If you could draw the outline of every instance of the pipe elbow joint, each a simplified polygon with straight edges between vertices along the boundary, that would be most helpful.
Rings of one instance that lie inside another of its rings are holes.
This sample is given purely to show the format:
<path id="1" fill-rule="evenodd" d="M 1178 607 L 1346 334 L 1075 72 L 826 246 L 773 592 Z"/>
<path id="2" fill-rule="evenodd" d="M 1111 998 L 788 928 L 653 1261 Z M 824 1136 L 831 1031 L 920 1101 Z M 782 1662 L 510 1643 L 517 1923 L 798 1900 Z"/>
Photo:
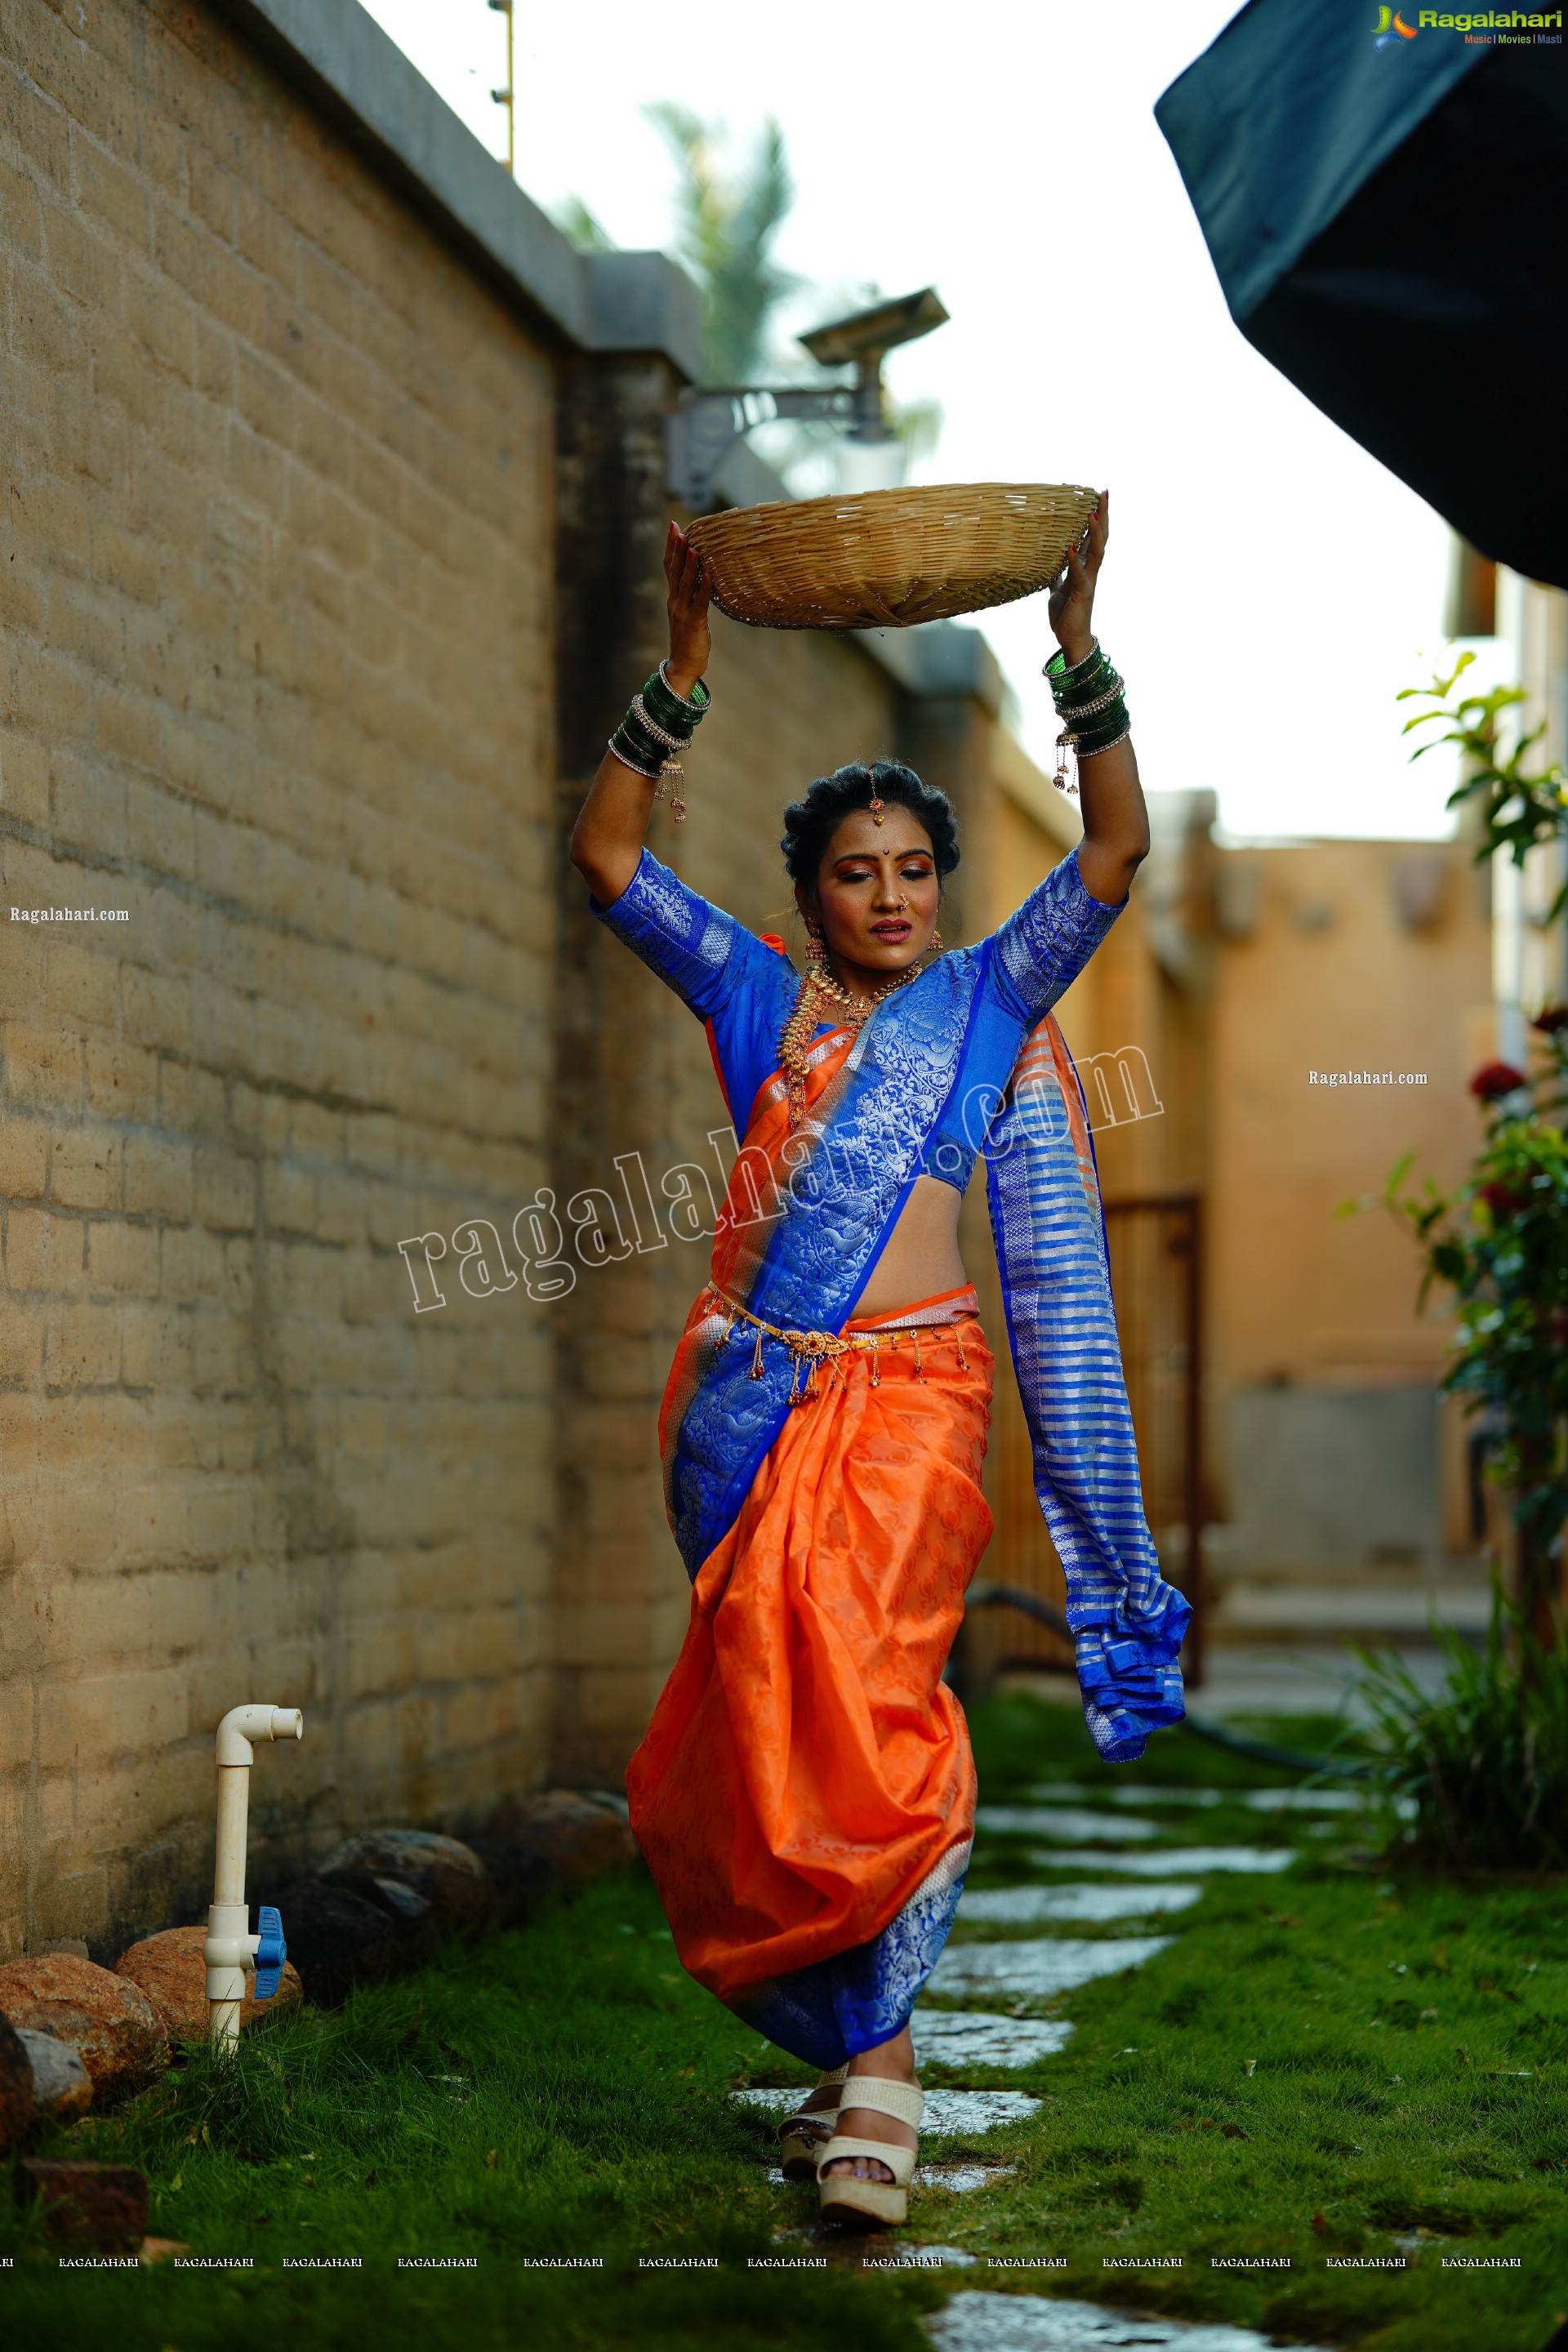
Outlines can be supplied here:
<path id="1" fill-rule="evenodd" d="M 219 1768 L 248 1768 L 254 1761 L 252 1741 L 273 1741 L 289 1738 L 302 1739 L 302 1712 L 297 1708 L 279 1708 L 261 1704 L 249 1704 L 231 1709 L 221 1720 L 216 1732 L 216 1761 Z"/>

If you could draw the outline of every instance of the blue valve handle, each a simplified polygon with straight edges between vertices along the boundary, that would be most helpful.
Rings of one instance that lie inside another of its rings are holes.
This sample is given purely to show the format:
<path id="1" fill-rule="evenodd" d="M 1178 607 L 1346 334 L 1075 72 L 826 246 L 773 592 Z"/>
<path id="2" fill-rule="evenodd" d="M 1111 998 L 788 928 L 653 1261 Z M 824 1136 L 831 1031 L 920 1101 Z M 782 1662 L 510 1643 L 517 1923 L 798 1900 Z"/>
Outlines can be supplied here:
<path id="1" fill-rule="evenodd" d="M 255 1956 L 254 1998 L 259 2000 L 271 1997 L 277 1990 L 287 1952 L 279 1912 L 275 1907 L 264 1906 L 258 1909 L 259 1941 Z"/>

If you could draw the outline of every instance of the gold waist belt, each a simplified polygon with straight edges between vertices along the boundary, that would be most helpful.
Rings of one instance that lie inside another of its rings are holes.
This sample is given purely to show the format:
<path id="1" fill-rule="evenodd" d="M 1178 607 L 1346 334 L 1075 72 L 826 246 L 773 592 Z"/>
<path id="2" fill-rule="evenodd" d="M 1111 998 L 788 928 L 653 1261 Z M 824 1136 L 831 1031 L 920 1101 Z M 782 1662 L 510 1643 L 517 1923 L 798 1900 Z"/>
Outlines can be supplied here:
<path id="1" fill-rule="evenodd" d="M 968 1370 L 960 1326 L 963 1318 L 974 1319 L 968 1310 L 950 1325 L 890 1327 L 843 1335 L 776 1327 L 752 1313 L 716 1284 L 709 1284 L 707 1295 L 720 1302 L 726 1313 L 726 1328 L 718 1344 L 723 1348 L 736 1321 L 751 1326 L 757 1333 L 750 1377 L 755 1381 L 763 1378 L 763 1342 L 768 1337 L 791 1349 L 795 1361 L 790 1405 L 803 1405 L 818 1395 L 817 1372 L 819 1363 L 856 1352 L 871 1355 L 870 1386 L 880 1385 L 879 1351 L 884 1343 L 893 1346 L 907 1341 L 913 1345 L 916 1379 L 924 1383 L 925 1377 L 921 1352 L 921 1337 L 951 1329 L 956 1343 L 961 1368 Z M 802 1364 L 807 1368 L 802 1383 Z"/>

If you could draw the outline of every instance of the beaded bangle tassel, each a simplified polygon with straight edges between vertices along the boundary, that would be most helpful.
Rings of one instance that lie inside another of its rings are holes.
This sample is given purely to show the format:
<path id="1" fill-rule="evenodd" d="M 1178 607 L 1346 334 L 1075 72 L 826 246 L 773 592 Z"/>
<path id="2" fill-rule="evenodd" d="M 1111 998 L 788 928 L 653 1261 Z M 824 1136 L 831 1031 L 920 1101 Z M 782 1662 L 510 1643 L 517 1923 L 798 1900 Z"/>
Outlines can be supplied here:
<path id="1" fill-rule="evenodd" d="M 655 784 L 655 800 L 668 798 L 675 823 L 683 823 L 686 812 L 684 793 L 685 772 L 679 756 L 691 742 L 696 728 L 710 706 L 710 694 L 700 679 L 689 700 L 679 695 L 668 681 L 663 663 L 634 698 L 626 716 L 607 744 L 611 754 L 625 766 Z"/>

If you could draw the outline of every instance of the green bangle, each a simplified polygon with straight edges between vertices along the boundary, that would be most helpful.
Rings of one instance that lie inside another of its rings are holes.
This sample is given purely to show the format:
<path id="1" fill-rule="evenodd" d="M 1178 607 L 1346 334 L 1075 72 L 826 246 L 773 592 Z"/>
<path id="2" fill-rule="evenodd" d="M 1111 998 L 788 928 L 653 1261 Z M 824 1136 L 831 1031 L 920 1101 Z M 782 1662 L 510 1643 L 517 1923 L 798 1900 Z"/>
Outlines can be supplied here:
<path id="1" fill-rule="evenodd" d="M 668 685 L 661 669 L 651 675 L 642 689 L 642 697 L 650 717 L 659 725 L 689 740 L 710 706 L 711 697 L 700 679 L 696 682 L 691 700 L 683 699 Z"/>
<path id="2" fill-rule="evenodd" d="M 656 784 L 661 780 L 661 765 L 647 765 L 647 756 L 627 740 L 624 726 L 617 729 L 608 741 L 607 749 L 622 764 Z"/>
<path id="3" fill-rule="evenodd" d="M 1129 740 L 1131 733 L 1130 723 L 1123 726 L 1119 732 L 1103 740 L 1080 744 L 1077 748 L 1077 758 L 1080 763 L 1084 759 L 1096 756 Z"/>
<path id="4" fill-rule="evenodd" d="M 1054 690 L 1059 688 L 1073 691 L 1091 671 L 1093 665 L 1105 659 L 1099 639 L 1094 639 L 1089 653 L 1076 665 L 1068 666 L 1064 652 L 1060 647 L 1049 658 L 1044 668 L 1044 674 L 1052 684 Z"/>
<path id="5" fill-rule="evenodd" d="M 1130 730 L 1130 719 L 1124 703 L 1120 701 L 1091 727 L 1072 732 L 1075 747 L 1079 759 L 1107 749 L 1125 737 Z"/>
<path id="6" fill-rule="evenodd" d="M 656 769 L 660 766 L 670 748 L 660 742 L 649 730 L 640 723 L 635 712 L 628 709 L 616 733 L 636 749 L 639 760 L 651 762 Z"/>
<path id="7" fill-rule="evenodd" d="M 1097 681 L 1097 691 L 1091 695 L 1058 706 L 1058 713 L 1071 723 L 1090 719 L 1110 709 L 1124 693 L 1124 682 L 1112 671 L 1107 679 Z"/>

